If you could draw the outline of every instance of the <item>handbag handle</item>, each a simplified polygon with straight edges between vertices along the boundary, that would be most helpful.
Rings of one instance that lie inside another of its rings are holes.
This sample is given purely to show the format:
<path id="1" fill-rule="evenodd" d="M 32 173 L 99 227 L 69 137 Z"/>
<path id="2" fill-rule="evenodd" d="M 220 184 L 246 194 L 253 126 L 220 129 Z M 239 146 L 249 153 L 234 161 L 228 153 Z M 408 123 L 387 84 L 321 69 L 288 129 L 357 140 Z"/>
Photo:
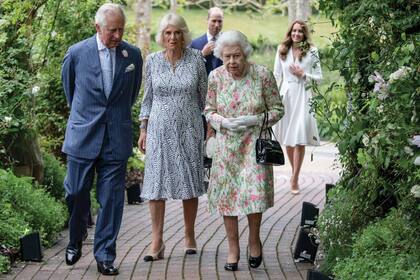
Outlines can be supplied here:
<path id="1" fill-rule="evenodd" d="M 262 127 L 261 127 L 259 136 L 260 140 L 262 135 L 263 130 L 265 130 L 265 132 L 264 136 L 267 137 L 267 131 L 269 135 L 269 137 L 268 139 L 272 139 L 273 135 L 275 137 L 273 138 L 277 141 L 276 137 L 271 127 L 268 127 L 268 113 L 266 112 L 264 112 L 264 115 Z"/>

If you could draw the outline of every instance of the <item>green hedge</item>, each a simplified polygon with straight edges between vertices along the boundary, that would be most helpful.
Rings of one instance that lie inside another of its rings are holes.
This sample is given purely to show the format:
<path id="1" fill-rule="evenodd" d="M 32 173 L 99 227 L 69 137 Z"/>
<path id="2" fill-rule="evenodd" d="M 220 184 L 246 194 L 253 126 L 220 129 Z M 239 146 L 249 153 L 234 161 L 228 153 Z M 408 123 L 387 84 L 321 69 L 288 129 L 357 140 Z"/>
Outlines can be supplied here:
<path id="1" fill-rule="evenodd" d="M 47 191 L 55 198 L 60 201 L 64 201 L 64 193 L 65 193 L 63 185 L 64 179 L 66 174 L 66 170 L 65 166 L 50 153 L 45 152 L 43 153 L 44 171 L 44 179 L 43 184 Z"/>
<path id="2" fill-rule="evenodd" d="M 333 270 L 337 279 L 372 279 L 391 280 L 420 279 L 420 253 L 418 249 L 420 245 L 419 231 L 420 227 L 418 222 L 414 222 L 402 211 L 394 210 L 391 214 L 384 219 L 367 227 L 364 231 L 354 237 L 355 241 L 352 254 L 349 257 L 339 260 Z"/>
<path id="3" fill-rule="evenodd" d="M 59 203 L 53 198 L 43 189 L 39 187 L 33 186 L 31 178 L 18 178 L 11 172 L 0 169 L 0 243 L 10 247 L 19 248 L 19 238 L 24 235 L 33 231 L 39 231 L 44 246 L 49 246 L 56 239 L 57 235 L 62 229 L 67 217 L 67 212 L 63 204 Z M 4 266 L 0 262 L 0 268 Z"/>
<path id="4" fill-rule="evenodd" d="M 417 238 L 419 229 L 420 211 L 418 194 L 410 190 L 417 188 L 420 181 L 420 169 L 418 165 L 420 150 L 418 146 L 412 144 L 413 136 L 419 134 L 420 86 L 420 69 L 417 64 L 420 59 L 420 33 L 418 27 L 420 23 L 419 5 L 409 0 L 370 0 L 340 1 L 320 0 L 320 7 L 338 27 L 339 31 L 332 39 L 332 45 L 324 54 L 332 70 L 338 70 L 344 82 L 343 88 L 347 97 L 345 110 L 335 110 L 336 115 L 342 119 L 344 124 L 338 131 L 338 146 L 342 171 L 337 187 L 329 196 L 331 202 L 320 216 L 320 236 L 325 248 L 326 257 L 322 267 L 324 271 L 335 274 L 338 279 L 420 279 L 418 274 L 420 263 L 418 249 L 420 244 Z"/>

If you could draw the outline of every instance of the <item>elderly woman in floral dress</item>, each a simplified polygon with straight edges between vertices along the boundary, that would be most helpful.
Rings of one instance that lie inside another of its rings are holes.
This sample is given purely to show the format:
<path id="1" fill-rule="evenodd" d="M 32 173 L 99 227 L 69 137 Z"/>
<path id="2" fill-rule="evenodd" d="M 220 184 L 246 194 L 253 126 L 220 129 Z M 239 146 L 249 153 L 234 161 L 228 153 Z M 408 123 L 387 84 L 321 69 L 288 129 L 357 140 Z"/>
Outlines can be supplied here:
<path id="1" fill-rule="evenodd" d="M 214 54 L 223 60 L 224 65 L 212 71 L 209 77 L 207 99 L 205 110 L 206 117 L 216 132 L 216 150 L 211 172 L 208 194 L 209 212 L 217 212 L 223 215 L 228 241 L 229 251 L 225 269 L 231 271 L 237 270 L 240 253 L 238 229 L 238 215 L 247 215 L 249 226 L 249 265 L 254 268 L 258 267 L 262 260 L 262 245 L 259 235 L 262 213 L 273 205 L 274 198 L 272 166 L 256 164 L 255 144 L 258 137 L 265 113 L 267 113 L 269 126 L 273 125 L 283 116 L 283 108 L 273 74 L 269 70 L 262 66 L 249 63 L 247 59 L 253 50 L 244 34 L 237 31 L 229 31 L 222 34 L 216 44 Z"/>

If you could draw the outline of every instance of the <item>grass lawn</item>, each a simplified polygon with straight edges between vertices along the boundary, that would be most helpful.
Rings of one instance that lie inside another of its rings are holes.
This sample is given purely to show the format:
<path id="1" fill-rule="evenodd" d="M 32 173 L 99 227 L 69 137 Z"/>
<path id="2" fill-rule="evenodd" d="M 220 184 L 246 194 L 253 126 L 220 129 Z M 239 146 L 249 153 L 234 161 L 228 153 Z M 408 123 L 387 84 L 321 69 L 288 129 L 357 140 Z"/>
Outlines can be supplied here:
<path id="1" fill-rule="evenodd" d="M 261 36 L 272 44 L 278 44 L 283 38 L 288 26 L 288 21 L 287 17 L 279 15 L 270 15 L 250 14 L 243 12 L 233 12 L 231 13 L 225 13 L 224 25 L 223 30 L 238 30 L 247 35 L 250 40 L 255 41 Z M 183 9 L 178 12 L 185 18 L 194 38 L 206 32 L 207 24 L 206 20 L 208 11 L 195 9 L 191 10 Z M 333 32 L 335 32 L 335 28 L 331 25 L 329 21 L 322 17 L 313 16 L 312 20 L 314 29 L 313 40 L 316 46 L 322 47 L 328 44 L 327 37 Z M 152 14 L 152 34 L 156 33 L 159 21 L 168 11 L 161 9 L 153 9 Z M 128 24 L 133 24 L 135 19 L 135 14 L 133 10 L 127 10 Z"/>

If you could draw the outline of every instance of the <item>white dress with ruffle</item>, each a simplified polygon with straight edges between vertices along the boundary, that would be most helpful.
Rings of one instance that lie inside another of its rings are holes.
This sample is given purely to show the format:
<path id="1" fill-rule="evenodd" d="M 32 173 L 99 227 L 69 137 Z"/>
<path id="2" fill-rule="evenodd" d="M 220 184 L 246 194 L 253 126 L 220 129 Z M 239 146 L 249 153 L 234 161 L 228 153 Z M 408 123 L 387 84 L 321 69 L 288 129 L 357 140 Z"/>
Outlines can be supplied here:
<path id="1" fill-rule="evenodd" d="M 274 132 L 277 138 L 282 145 L 288 146 L 305 145 L 318 146 L 320 140 L 316 120 L 310 102 L 312 96 L 312 92 L 308 87 L 312 81 L 319 82 L 322 78 L 322 74 L 318 52 L 315 47 L 311 47 L 307 54 L 303 57 L 301 61 L 293 58 L 292 48 L 289 49 L 286 60 L 282 60 L 279 56 L 279 51 L 277 50 L 274 67 L 274 74 L 278 86 L 280 86 L 280 93 L 284 107 L 285 112 L 283 117 L 274 127 Z M 299 78 L 291 73 L 289 67 L 293 64 L 297 65 L 303 69 L 305 73 L 306 78 Z"/>

